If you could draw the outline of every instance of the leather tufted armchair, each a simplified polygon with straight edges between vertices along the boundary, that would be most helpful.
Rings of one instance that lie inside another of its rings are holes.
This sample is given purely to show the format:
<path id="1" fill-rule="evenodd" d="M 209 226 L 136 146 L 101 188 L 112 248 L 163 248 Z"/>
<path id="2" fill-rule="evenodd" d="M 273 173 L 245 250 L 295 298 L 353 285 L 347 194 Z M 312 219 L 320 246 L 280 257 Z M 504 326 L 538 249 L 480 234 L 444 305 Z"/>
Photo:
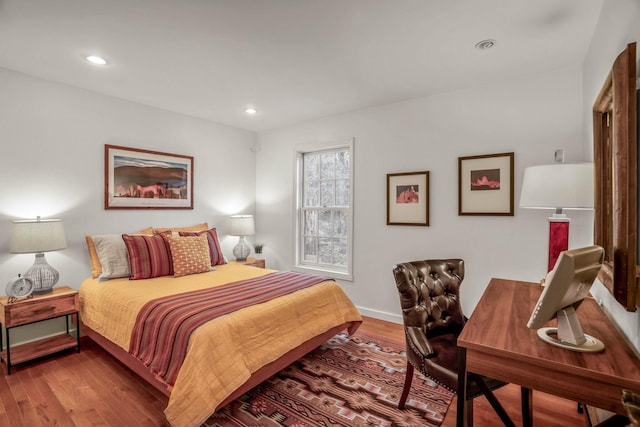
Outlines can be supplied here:
<path id="1" fill-rule="evenodd" d="M 400 299 L 405 330 L 407 362 L 406 376 L 403 392 L 398 405 L 399 409 L 404 409 L 413 378 L 414 368 L 455 393 L 458 383 L 458 357 L 457 338 L 464 326 L 467 319 L 463 314 L 460 299 L 460 289 L 464 274 L 464 262 L 460 259 L 440 259 L 408 262 L 394 266 L 393 272 Z M 481 394 L 485 395 L 506 426 L 514 424 L 492 392 L 506 383 L 477 375 L 469 374 L 467 384 L 467 411 L 469 422 L 473 419 L 473 398 Z"/>

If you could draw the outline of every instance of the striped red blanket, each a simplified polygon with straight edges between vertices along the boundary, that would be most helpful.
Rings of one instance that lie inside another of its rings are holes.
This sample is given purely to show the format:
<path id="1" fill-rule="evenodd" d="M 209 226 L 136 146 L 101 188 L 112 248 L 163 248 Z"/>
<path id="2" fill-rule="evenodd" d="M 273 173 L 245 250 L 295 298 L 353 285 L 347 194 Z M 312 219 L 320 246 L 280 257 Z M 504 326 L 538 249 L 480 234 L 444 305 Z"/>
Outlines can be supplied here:
<path id="1" fill-rule="evenodd" d="M 290 272 L 275 272 L 256 278 L 226 284 L 222 286 L 158 298 L 147 303 L 138 314 L 131 338 L 129 352 L 137 358 L 157 376 L 171 386 L 175 383 L 179 369 L 186 355 L 190 335 L 197 327 L 219 316 L 308 287 L 326 280 L 319 276 Z"/>

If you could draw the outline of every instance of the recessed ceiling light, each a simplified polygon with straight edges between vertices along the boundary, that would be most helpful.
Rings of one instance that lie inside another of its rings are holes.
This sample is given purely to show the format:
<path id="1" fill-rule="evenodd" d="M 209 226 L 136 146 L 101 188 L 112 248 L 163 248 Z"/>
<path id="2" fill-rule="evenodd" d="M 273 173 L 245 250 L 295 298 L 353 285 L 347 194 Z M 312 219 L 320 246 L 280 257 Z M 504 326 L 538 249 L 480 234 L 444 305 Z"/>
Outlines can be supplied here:
<path id="1" fill-rule="evenodd" d="M 250 115 L 253 115 L 257 113 L 257 110 L 255 108 L 251 107 L 244 109 L 245 113 L 246 113 Z"/>
<path id="2" fill-rule="evenodd" d="M 107 64 L 107 60 L 101 57 L 90 55 L 85 57 L 86 60 L 96 65 L 105 65 Z"/>
<path id="3" fill-rule="evenodd" d="M 495 40 L 491 39 L 486 39 L 476 43 L 475 48 L 481 50 L 486 50 L 491 48 L 495 46 L 496 42 Z"/>

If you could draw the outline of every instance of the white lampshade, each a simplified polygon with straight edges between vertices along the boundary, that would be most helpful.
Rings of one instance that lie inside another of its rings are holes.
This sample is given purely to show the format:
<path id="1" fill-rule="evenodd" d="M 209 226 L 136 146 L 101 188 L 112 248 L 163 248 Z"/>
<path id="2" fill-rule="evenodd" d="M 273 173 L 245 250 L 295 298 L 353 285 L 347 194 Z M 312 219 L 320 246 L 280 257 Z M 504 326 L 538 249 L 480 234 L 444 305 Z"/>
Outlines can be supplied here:
<path id="1" fill-rule="evenodd" d="M 255 230 L 254 219 L 253 215 L 234 215 L 230 217 L 229 235 L 238 236 L 244 236 L 251 235 L 255 234 Z"/>
<path id="2" fill-rule="evenodd" d="M 533 166 L 525 169 L 520 200 L 520 207 L 524 208 L 545 209 L 565 209 L 584 210 L 593 209 L 594 203 L 594 184 L 593 175 L 594 167 L 592 163 L 569 164 L 565 163 L 556 163 L 547 165 Z"/>
<path id="3" fill-rule="evenodd" d="M 60 250 L 66 248 L 66 240 L 62 220 L 58 219 L 51 219 L 43 220 L 39 218 L 35 220 L 25 220 L 13 221 L 10 249 L 10 253 L 39 253 Z"/>

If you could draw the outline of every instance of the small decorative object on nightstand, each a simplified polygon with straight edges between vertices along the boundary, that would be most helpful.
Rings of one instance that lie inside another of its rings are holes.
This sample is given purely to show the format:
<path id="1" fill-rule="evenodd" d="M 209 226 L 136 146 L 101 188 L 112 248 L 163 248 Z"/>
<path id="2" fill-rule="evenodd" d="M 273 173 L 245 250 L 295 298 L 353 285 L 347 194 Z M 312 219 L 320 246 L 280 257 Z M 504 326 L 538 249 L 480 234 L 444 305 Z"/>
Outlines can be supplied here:
<path id="1" fill-rule="evenodd" d="M 67 286 L 62 286 L 54 289 L 51 293 L 27 299 L 21 299 L 9 304 L 8 297 L 0 297 L 0 324 L 5 327 L 6 349 L 3 348 L 3 340 L 0 336 L 0 357 L 7 365 L 7 375 L 11 374 L 11 366 L 74 347 L 80 352 L 80 336 L 78 328 L 74 338 L 69 331 L 69 316 L 76 315 L 76 325 L 80 324 L 78 308 L 78 292 Z M 10 329 L 37 322 L 66 316 L 66 333 L 16 346 L 12 348 L 10 340 Z"/>
<path id="2" fill-rule="evenodd" d="M 6 286 L 5 291 L 8 297 L 8 304 L 15 302 L 20 299 L 27 298 L 31 296 L 34 289 L 34 283 L 30 278 L 24 277 L 23 278 L 19 273 L 18 276 L 12 279 L 8 282 Z"/>
<path id="3" fill-rule="evenodd" d="M 263 243 L 254 243 L 254 251 L 256 255 L 261 254 L 262 254 L 263 248 Z"/>

